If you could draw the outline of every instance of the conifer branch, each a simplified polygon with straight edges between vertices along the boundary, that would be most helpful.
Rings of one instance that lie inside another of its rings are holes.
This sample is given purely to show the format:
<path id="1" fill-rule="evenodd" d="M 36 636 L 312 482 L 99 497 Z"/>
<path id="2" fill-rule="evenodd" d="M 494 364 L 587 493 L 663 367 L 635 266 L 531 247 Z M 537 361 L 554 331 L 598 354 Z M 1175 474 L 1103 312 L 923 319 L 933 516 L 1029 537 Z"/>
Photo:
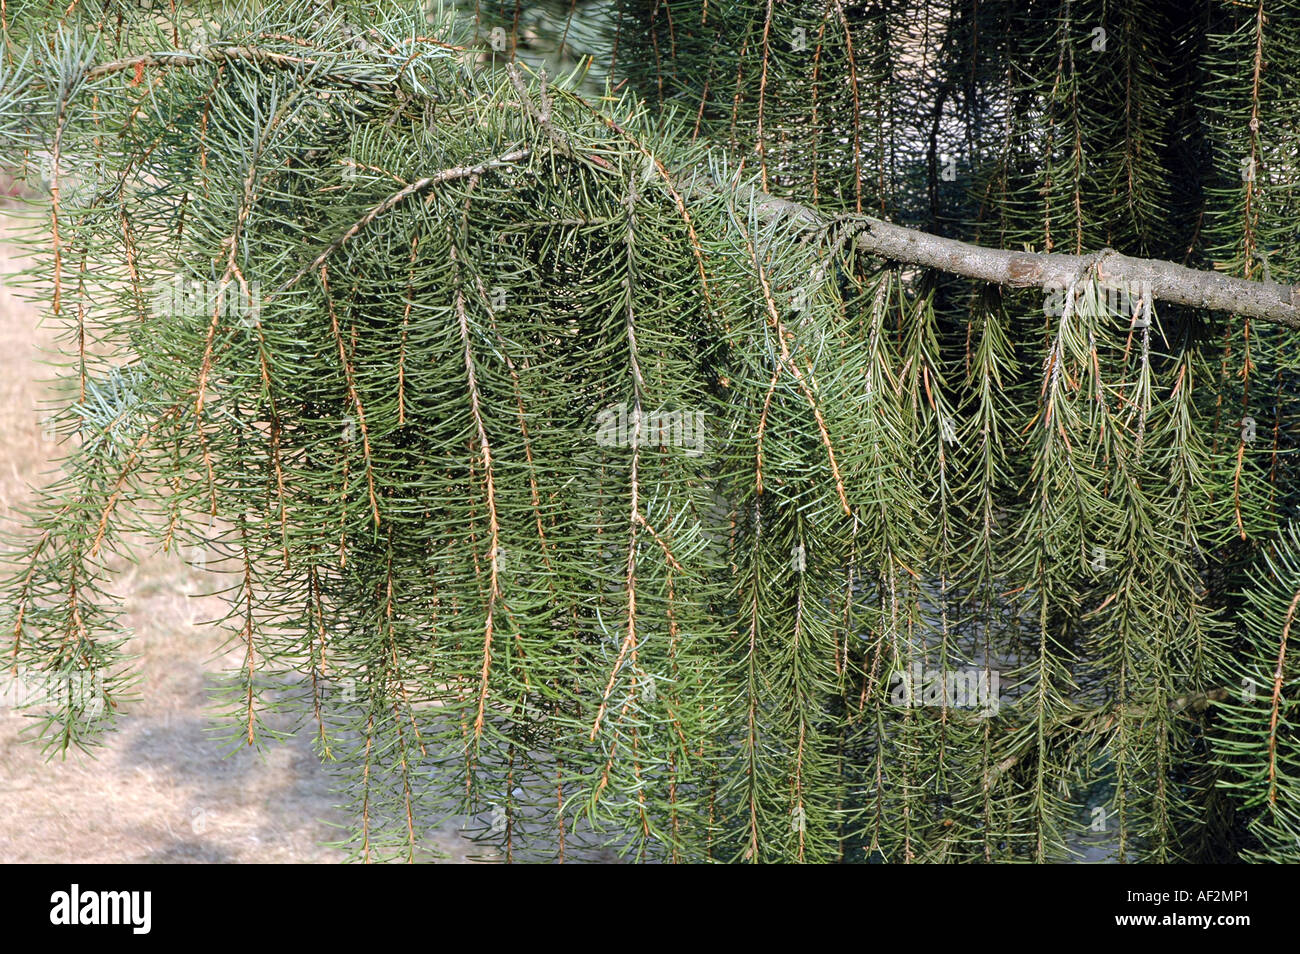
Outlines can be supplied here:
<path id="1" fill-rule="evenodd" d="M 1256 318 L 1300 331 L 1300 286 L 1252 281 L 1159 260 L 1133 257 L 1108 249 L 1092 255 L 1019 251 L 981 246 L 868 217 L 832 217 L 812 207 L 743 187 L 735 189 L 738 200 L 751 199 L 761 222 L 768 224 L 784 220 L 816 233 L 842 223 L 853 229 L 853 243 L 863 253 L 897 262 L 923 266 L 1008 287 L 1069 287 L 1088 268 L 1095 267 L 1099 282 L 1114 285 L 1134 283 L 1148 290 L 1155 300 Z M 725 187 L 705 171 L 693 171 L 677 178 L 678 187 L 697 198 L 723 192 Z"/>
<path id="2" fill-rule="evenodd" d="M 455 284 L 455 311 L 460 340 L 463 347 L 463 356 L 471 414 L 475 429 L 484 476 L 484 484 L 489 526 L 489 588 L 485 616 L 482 664 L 474 730 L 474 741 L 480 740 L 485 722 L 485 711 L 488 697 L 495 615 L 501 598 L 499 574 L 500 554 L 500 523 L 497 504 L 492 451 L 486 427 L 471 341 L 459 255 L 454 242 L 449 245 Z M 476 176 L 471 182 L 471 189 L 477 180 Z"/>
<path id="3" fill-rule="evenodd" d="M 413 196 L 422 194 L 434 186 L 450 181 L 478 176 L 490 170 L 512 164 L 528 156 L 531 152 L 527 147 L 510 150 L 498 157 L 472 166 L 460 166 L 449 168 L 417 180 L 391 195 L 371 209 L 346 231 L 335 239 L 310 263 L 302 268 L 276 290 L 277 295 L 291 288 L 307 273 L 318 269 L 348 241 L 360 233 L 377 219 Z"/>

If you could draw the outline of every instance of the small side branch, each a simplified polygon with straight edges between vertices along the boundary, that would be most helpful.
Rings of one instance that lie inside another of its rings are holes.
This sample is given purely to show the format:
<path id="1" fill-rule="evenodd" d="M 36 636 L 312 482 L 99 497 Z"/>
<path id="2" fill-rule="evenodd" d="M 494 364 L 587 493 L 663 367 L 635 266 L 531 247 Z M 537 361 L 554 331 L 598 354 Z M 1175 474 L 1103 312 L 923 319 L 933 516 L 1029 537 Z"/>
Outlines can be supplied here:
<path id="1" fill-rule="evenodd" d="M 473 166 L 461 166 L 449 168 L 415 181 L 393 194 L 371 209 L 346 231 L 334 240 L 310 263 L 299 270 L 295 275 L 276 290 L 276 296 L 291 288 L 307 273 L 318 269 L 349 240 L 361 232 L 376 220 L 412 196 L 422 194 L 437 185 L 454 180 L 478 176 L 493 169 L 512 164 L 528 156 L 531 150 L 525 148 L 519 148 Z"/>

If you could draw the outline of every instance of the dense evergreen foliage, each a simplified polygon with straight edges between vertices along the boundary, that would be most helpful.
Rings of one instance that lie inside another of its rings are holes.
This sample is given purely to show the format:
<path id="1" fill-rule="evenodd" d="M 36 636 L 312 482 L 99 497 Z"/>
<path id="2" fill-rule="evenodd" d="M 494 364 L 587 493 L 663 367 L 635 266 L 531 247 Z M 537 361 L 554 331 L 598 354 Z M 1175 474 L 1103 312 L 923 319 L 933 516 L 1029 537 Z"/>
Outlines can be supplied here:
<path id="1" fill-rule="evenodd" d="M 344 767 L 354 858 L 420 858 L 430 825 L 468 811 L 512 859 L 556 858 L 608 844 L 641 861 L 1060 861 L 1084 852 L 1126 861 L 1300 861 L 1299 652 L 1287 652 L 1300 597 L 1296 447 L 1300 353 L 1293 328 L 1163 303 L 1091 266 L 1069 288 L 1013 290 L 867 256 L 853 240 L 868 214 L 988 246 L 1081 254 L 1108 249 L 1263 280 L 1298 283 L 1300 7 L 1294 2 L 800 0 L 468 3 L 436 9 L 400 2 L 201 3 L 7 0 L 0 63 L 0 147 L 48 192 L 31 210 L 38 266 L 22 277 L 65 333 L 64 475 L 39 495 L 7 561 L 5 655 L 15 670 L 54 674 L 80 687 L 37 713 L 53 748 L 90 745 L 137 692 L 109 569 L 142 543 L 202 556 L 230 589 L 225 627 L 245 658 L 224 697 L 234 743 L 273 743 L 266 713 L 286 709 L 312 722 L 321 756 Z M 772 195 L 821 210 L 816 222 L 773 213 Z"/>

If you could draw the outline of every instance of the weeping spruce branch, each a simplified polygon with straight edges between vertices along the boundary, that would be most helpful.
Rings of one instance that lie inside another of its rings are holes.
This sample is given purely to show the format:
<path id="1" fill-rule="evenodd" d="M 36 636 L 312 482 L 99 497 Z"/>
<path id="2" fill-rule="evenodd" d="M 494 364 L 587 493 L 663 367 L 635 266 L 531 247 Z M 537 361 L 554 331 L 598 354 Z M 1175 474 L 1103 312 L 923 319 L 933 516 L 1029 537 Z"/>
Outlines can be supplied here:
<path id="1" fill-rule="evenodd" d="M 1154 300 L 1255 318 L 1300 330 L 1300 286 L 1254 281 L 1186 267 L 1170 262 L 1132 257 L 1107 248 L 1094 255 L 1021 252 L 975 245 L 868 217 L 851 216 L 842 220 L 851 232 L 855 246 L 864 253 L 898 263 L 922 266 L 1007 287 L 1071 287 L 1091 274 L 1103 285 L 1135 285 Z M 473 167 L 442 170 L 401 189 L 328 246 L 309 267 L 315 267 L 357 233 L 398 204 L 433 185 L 522 158 L 527 153 L 515 151 Z M 821 232 L 838 220 L 811 207 L 741 187 L 741 198 L 751 199 L 765 225 L 785 221 Z M 684 195 L 721 194 L 721 187 L 711 176 L 706 180 L 698 173 L 671 178 Z M 301 275 L 296 275 L 284 287 L 291 287 Z"/>
<path id="2" fill-rule="evenodd" d="M 8 0 L 14 56 L 1 71 L 0 130 L 34 151 L 56 141 L 30 285 L 54 282 L 74 386 L 54 422 L 66 441 L 65 477 L 43 491 L 0 581 L 8 667 L 103 680 L 103 719 L 70 697 L 44 721 L 52 748 L 92 743 L 129 693 L 119 603 L 100 582 L 141 537 L 165 550 L 202 546 L 240 578 L 220 625 L 246 648 L 225 695 L 233 745 L 273 740 L 277 711 L 307 717 L 356 814 L 349 850 L 359 860 L 423 857 L 426 834 L 454 814 L 513 858 L 567 858 L 599 845 L 645 860 L 1045 861 L 1070 858 L 1102 807 L 1115 856 L 1149 861 L 1300 857 L 1294 811 L 1298 534 L 1278 529 L 1297 502 L 1296 290 L 1252 279 L 1262 249 L 1279 279 L 1295 283 L 1293 173 L 1276 129 L 1293 114 L 1259 103 L 1261 176 L 1239 197 L 1240 169 L 1207 174 L 1206 243 L 1151 232 L 1190 219 L 1169 202 L 1161 150 L 1169 62 L 1074 56 L 1069 25 L 998 5 L 856 5 L 796 0 L 674 5 L 671 19 L 638 0 L 616 0 L 619 95 L 502 67 L 481 20 L 429 23 L 414 4 L 258 4 L 191 45 L 193 24 L 141 12 L 113 31 L 121 4 Z M 958 241 L 890 196 L 921 181 L 895 151 L 921 123 L 931 159 L 970 117 L 971 181 L 989 185 L 981 208 L 930 189 Z M 1249 77 L 1261 27 L 1221 4 L 1213 73 Z M 1246 320 L 1143 323 L 1116 307 L 1109 286 Z M 191 300 L 148 308 L 144 288 L 222 288 L 234 277 L 240 308 Z M 995 286 L 1073 288 L 1054 321 Z M 1200 89 L 1229 129 L 1252 92 Z M 944 88 L 908 70 L 921 30 Z M 1191 245 L 1225 275 L 1170 265 Z M 1105 20 L 1120 53 L 1131 49 L 1133 22 Z M 691 135 L 653 104 L 688 103 Z M 976 279 L 975 295 L 955 294 L 938 272 Z M 99 191 L 77 192 L 75 168 L 96 170 Z M 1132 16 L 1074 0 L 1079 17 Z M 1265 41 L 1267 63 L 1300 43 Z"/>
<path id="3" fill-rule="evenodd" d="M 1172 262 L 1132 257 L 1107 248 L 1093 255 L 1025 252 L 981 246 L 868 217 L 846 216 L 844 221 L 858 249 L 867 254 L 895 262 L 926 267 L 1003 286 L 1071 288 L 1091 272 L 1101 284 L 1139 286 L 1155 300 L 1256 318 L 1300 330 L 1300 286 L 1254 281 L 1186 267 Z M 749 193 L 761 218 L 770 223 L 786 220 L 816 231 L 835 225 L 837 219 L 809 206 L 740 187 Z M 706 174 L 689 173 L 681 177 L 682 187 L 691 195 L 722 186 Z"/>
<path id="4" fill-rule="evenodd" d="M 809 206 L 769 195 L 754 187 L 722 184 L 706 171 L 666 175 L 683 196 L 719 195 L 731 188 L 741 202 L 752 202 L 762 222 L 772 224 L 784 221 L 817 232 L 841 223 L 850 230 L 855 246 L 866 254 L 903 264 L 915 265 L 1009 287 L 1071 287 L 1090 275 L 1103 285 L 1129 285 L 1143 289 L 1154 300 L 1255 318 L 1300 330 L 1300 286 L 1254 281 L 1157 260 L 1128 256 L 1109 248 L 1092 255 L 1025 252 L 981 246 L 868 217 L 848 216 L 838 219 Z M 436 172 L 397 192 L 322 252 L 312 266 L 318 265 L 349 238 L 406 198 L 420 194 L 432 185 L 521 158 L 524 152 L 513 152 L 469 169 L 449 169 Z"/>
<path id="5" fill-rule="evenodd" d="M 1010 287 L 1071 287 L 1093 269 L 1098 282 L 1136 285 L 1155 300 L 1256 318 L 1300 330 L 1300 286 L 1254 281 L 1182 266 L 1172 262 L 1128 256 L 1109 248 L 1092 255 L 1018 251 L 977 245 L 868 217 L 849 217 L 856 246 L 867 254 L 905 264 L 916 265 Z M 230 46 L 140 55 L 90 67 L 84 76 L 89 80 L 131 69 L 151 67 L 188 67 L 240 60 L 285 70 L 324 69 L 317 61 L 247 46 Z M 786 220 L 816 231 L 830 226 L 836 219 L 810 206 L 772 196 L 750 186 L 730 186 L 698 171 L 671 176 L 685 196 L 734 187 L 739 199 L 752 201 L 764 221 Z M 393 206 L 441 181 L 471 174 L 474 170 L 447 169 L 433 174 L 399 191 L 325 250 L 304 272 L 316 267 L 342 243 Z M 355 75 L 355 71 L 338 75 L 339 81 L 365 87 L 384 86 L 375 75 Z M 495 159 L 485 158 L 483 169 L 523 157 L 512 153 Z M 518 91 L 521 87 L 512 66 L 512 83 Z M 286 284 L 293 285 L 301 273 Z"/>

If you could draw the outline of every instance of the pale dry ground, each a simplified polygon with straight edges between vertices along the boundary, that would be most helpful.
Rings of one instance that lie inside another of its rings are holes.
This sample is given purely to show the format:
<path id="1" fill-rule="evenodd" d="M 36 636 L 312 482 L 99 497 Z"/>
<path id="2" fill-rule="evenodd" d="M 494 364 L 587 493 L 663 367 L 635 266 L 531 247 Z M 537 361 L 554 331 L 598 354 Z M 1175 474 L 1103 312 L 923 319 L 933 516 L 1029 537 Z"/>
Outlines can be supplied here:
<path id="1" fill-rule="evenodd" d="M 341 837 L 344 818 L 306 730 L 261 754 L 245 747 L 226 757 L 223 734 L 214 734 L 209 691 L 239 655 L 216 656 L 221 640 L 215 628 L 195 624 L 221 615 L 219 598 L 200 595 L 213 589 L 213 581 L 175 557 L 159 555 L 127 568 L 113 589 L 125 598 L 125 624 L 135 631 L 130 648 L 137 656 L 141 696 L 93 758 L 79 752 L 48 762 L 37 746 L 20 741 L 20 733 L 32 720 L 0 706 L 0 862 L 299 862 L 328 863 L 342 860 L 342 851 L 322 843 Z M 42 365 L 39 348 L 51 346 L 52 329 L 37 327 L 37 310 L 4 284 L 24 263 L 12 244 L 12 211 L 0 204 L 0 521 L 8 522 L 29 493 L 29 485 L 45 482 L 58 446 L 42 437 L 40 417 L 51 369 Z M 456 862 L 495 854 L 459 835 L 453 823 L 446 824 L 437 845 Z"/>

